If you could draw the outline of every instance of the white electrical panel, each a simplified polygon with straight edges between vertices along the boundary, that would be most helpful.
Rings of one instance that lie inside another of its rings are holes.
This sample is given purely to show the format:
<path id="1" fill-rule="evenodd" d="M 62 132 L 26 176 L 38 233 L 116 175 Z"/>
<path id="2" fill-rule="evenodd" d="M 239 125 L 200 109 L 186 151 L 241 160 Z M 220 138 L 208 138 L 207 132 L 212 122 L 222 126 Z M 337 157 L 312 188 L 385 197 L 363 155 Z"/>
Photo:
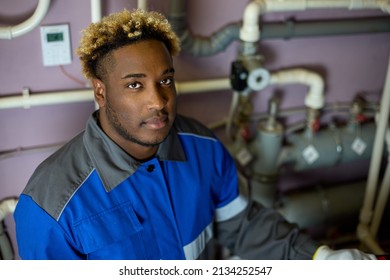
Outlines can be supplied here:
<path id="1" fill-rule="evenodd" d="M 69 26 L 68 24 L 63 24 L 59 25 L 49 25 L 40 27 L 41 41 L 42 46 L 43 64 L 45 66 L 50 66 L 70 64 L 72 61 Z"/>

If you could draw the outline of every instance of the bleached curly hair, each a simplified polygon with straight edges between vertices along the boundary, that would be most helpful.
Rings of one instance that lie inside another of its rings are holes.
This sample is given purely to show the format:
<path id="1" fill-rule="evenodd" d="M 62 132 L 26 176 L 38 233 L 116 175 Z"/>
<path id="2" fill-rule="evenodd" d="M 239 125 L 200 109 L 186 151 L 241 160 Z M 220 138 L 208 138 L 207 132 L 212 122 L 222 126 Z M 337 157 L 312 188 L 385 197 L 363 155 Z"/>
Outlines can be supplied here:
<path id="1" fill-rule="evenodd" d="M 153 11 L 146 11 L 139 9 L 135 9 L 131 11 L 124 9 L 123 11 L 111 14 L 105 17 L 99 22 L 90 24 L 87 28 L 82 31 L 83 36 L 80 41 L 80 45 L 76 52 L 80 59 L 83 73 L 87 79 L 98 78 L 102 78 L 106 73 L 101 64 L 102 60 L 113 50 L 142 40 L 155 39 L 162 41 L 166 46 L 171 55 L 175 55 L 179 53 L 180 49 L 180 43 L 179 39 L 173 31 L 167 19 L 160 13 Z"/>

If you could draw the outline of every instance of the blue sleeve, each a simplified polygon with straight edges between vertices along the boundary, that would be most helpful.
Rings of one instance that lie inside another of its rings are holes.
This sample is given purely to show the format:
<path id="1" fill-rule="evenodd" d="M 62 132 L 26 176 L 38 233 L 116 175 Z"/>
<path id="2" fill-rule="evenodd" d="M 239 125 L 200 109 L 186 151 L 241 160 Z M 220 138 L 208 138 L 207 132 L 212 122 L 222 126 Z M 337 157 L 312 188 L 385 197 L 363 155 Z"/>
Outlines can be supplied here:
<path id="1" fill-rule="evenodd" d="M 216 192 L 218 195 L 218 200 L 216 212 L 216 220 L 220 222 L 229 219 L 242 212 L 246 208 L 247 204 L 247 199 L 239 194 L 238 176 L 236 166 L 234 161 L 232 157 L 225 147 L 219 142 L 219 146 L 217 150 L 217 157 L 214 161 L 216 173 L 215 179 L 219 182 L 214 182 L 214 186 L 217 188 Z"/>
<path id="2" fill-rule="evenodd" d="M 78 254 L 69 241 L 66 233 L 57 221 L 55 220 L 32 200 L 30 196 L 22 194 L 19 199 L 14 214 L 16 229 L 16 236 L 19 255 L 21 259 L 31 260 L 62 259 L 83 259 L 82 255 Z"/>

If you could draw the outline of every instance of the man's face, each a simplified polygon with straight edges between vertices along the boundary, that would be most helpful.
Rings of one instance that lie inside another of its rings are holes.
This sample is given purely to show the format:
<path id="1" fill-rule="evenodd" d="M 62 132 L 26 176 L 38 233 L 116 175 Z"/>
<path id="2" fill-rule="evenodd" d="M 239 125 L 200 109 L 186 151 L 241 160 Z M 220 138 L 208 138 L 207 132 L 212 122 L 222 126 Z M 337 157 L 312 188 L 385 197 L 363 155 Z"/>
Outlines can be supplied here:
<path id="1" fill-rule="evenodd" d="M 95 96 L 100 108 L 100 122 L 104 131 L 109 136 L 123 148 L 132 154 L 143 148 L 156 147 L 166 138 L 173 123 L 176 113 L 176 91 L 174 81 L 174 71 L 172 59 L 166 47 L 162 42 L 155 40 L 148 40 L 128 45 L 113 51 L 112 56 L 113 60 L 110 66 L 107 65 L 107 74 L 103 80 L 94 80 Z"/>

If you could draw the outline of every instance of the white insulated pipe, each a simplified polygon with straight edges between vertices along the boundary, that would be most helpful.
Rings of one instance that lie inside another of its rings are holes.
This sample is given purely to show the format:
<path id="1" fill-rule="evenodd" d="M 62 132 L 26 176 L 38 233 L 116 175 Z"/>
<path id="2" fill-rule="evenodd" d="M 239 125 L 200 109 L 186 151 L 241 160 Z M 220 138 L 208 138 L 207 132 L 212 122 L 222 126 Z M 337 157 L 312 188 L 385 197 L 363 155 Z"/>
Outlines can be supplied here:
<path id="1" fill-rule="evenodd" d="M 54 92 L 31 94 L 25 94 L 16 96 L 2 97 L 0 99 L 0 109 L 23 108 L 27 109 L 34 106 L 38 106 L 58 104 L 64 104 L 68 103 L 90 101 L 94 100 L 93 90 L 89 89 L 79 90 L 66 91 Z"/>
<path id="2" fill-rule="evenodd" d="M 49 8 L 51 0 L 39 0 L 38 4 L 32 16 L 23 22 L 14 26 L 2 27 L 0 27 L 0 39 L 12 39 L 16 37 L 18 37 L 25 34 L 29 32 L 39 25 L 45 16 Z"/>
<path id="3" fill-rule="evenodd" d="M 140 9 L 147 11 L 148 9 L 148 1 L 146 0 L 137 0 L 137 8 Z"/>
<path id="4" fill-rule="evenodd" d="M 230 79 L 228 78 L 217 78 L 215 79 L 210 79 L 195 81 L 180 82 L 176 82 L 176 90 L 178 94 L 183 94 L 198 93 L 210 91 L 226 90 L 230 90 L 231 88 Z"/>
<path id="5" fill-rule="evenodd" d="M 360 240 L 366 244 L 374 253 L 379 254 L 384 251 L 376 244 L 374 234 L 369 227 L 373 220 L 373 209 L 376 198 L 379 173 L 383 154 L 383 149 L 385 141 L 386 132 L 388 128 L 388 124 L 390 109 L 390 59 L 389 59 L 385 84 L 382 95 L 382 98 L 380 104 L 379 118 L 374 142 L 367 182 L 364 202 L 360 214 L 360 222 L 357 229 L 357 234 Z M 379 212 L 375 218 L 375 224 L 373 229 L 376 231 L 378 226 Z M 388 168 L 387 168 L 384 182 L 388 181 Z M 380 193 L 384 192 L 388 192 L 388 190 L 379 190 Z M 380 205 L 385 203 L 380 201 Z M 383 187 L 388 188 L 388 185 Z"/>
<path id="6" fill-rule="evenodd" d="M 92 0 L 90 1 L 91 17 L 91 21 L 92 23 L 96 23 L 100 21 L 102 18 L 102 5 L 101 0 Z M 99 107 L 98 103 L 96 101 L 95 103 L 95 109 L 98 109 Z"/>
<path id="7" fill-rule="evenodd" d="M 390 109 L 390 59 L 389 61 L 385 84 L 382 95 L 382 98 L 380 104 L 379 118 L 376 131 L 375 140 L 373 146 L 373 153 L 370 165 L 367 184 L 366 196 L 362 211 L 362 222 L 367 223 L 371 220 L 371 215 L 375 198 L 380 166 L 383 154 L 383 150 L 385 139 L 385 135 L 388 124 L 389 113 Z"/>
<path id="8" fill-rule="evenodd" d="M 382 220 L 383 215 L 389 195 L 390 191 L 390 128 L 387 129 L 386 138 L 386 143 L 388 156 L 387 160 L 387 164 L 385 174 L 382 180 L 381 186 L 377 198 L 376 206 L 374 212 L 370 229 L 371 235 L 376 236 L 378 232 L 380 224 Z"/>
<path id="9" fill-rule="evenodd" d="M 101 0 L 91 0 L 90 4 L 91 6 L 91 22 L 94 23 L 95 23 L 101 20 L 102 16 L 102 9 Z"/>
<path id="10" fill-rule="evenodd" d="M 240 31 L 240 38 L 242 41 L 249 42 L 257 42 L 260 38 L 260 36 L 259 17 L 262 11 L 262 3 L 259 2 L 261 1 L 251 1 L 246 7 L 244 11 L 243 19 L 243 23 L 241 28 Z"/>
<path id="11" fill-rule="evenodd" d="M 93 89 L 81 89 L 77 90 L 38 93 L 30 94 L 27 90 L 21 95 L 16 96 L 0 97 L 0 109 L 23 108 L 29 108 L 33 106 L 38 106 L 70 103 L 90 101 L 94 101 Z M 231 88 L 229 78 L 220 78 L 218 79 L 212 79 L 195 81 L 181 82 L 176 82 L 177 94 L 190 94 L 210 91 L 227 90 Z"/>
<path id="12" fill-rule="evenodd" d="M 324 81 L 322 77 L 317 73 L 305 69 L 299 68 L 295 68 L 297 69 L 281 70 L 277 72 L 271 73 L 269 85 L 278 84 L 282 85 L 285 84 L 298 83 L 303 84 L 308 86 L 309 88 L 308 92 L 305 98 L 305 106 L 315 109 L 321 109 L 324 105 Z"/>
<path id="13" fill-rule="evenodd" d="M 0 201 L 0 222 L 2 222 L 7 216 L 8 215 L 13 213 L 15 209 L 17 203 L 17 199 L 15 198 L 10 198 L 2 201 Z"/>
<path id="14" fill-rule="evenodd" d="M 386 205 L 389 196 L 390 190 L 390 164 L 389 160 L 388 160 L 386 169 L 385 174 L 382 180 L 381 186 L 379 191 L 376 203 L 376 205 L 371 224 L 370 229 L 372 236 L 376 236 L 378 232 Z"/>
<path id="15" fill-rule="evenodd" d="M 23 108 L 28 108 L 34 106 L 67 103 L 90 101 L 94 100 L 93 89 L 82 89 L 80 90 L 76 90 L 53 92 L 29 94 L 25 94 L 16 96 L 0 97 L 0 109 Z M 270 84 L 276 84 L 299 83 L 305 84 L 310 87 L 305 100 L 305 104 L 314 108 L 322 108 L 324 101 L 323 93 L 324 83 L 321 77 L 316 73 L 303 69 L 293 69 L 289 70 L 282 70 L 271 74 Z M 190 94 L 210 91 L 227 90 L 231 89 L 230 78 L 217 78 L 204 80 L 181 82 L 176 82 L 176 89 L 178 94 Z"/>

